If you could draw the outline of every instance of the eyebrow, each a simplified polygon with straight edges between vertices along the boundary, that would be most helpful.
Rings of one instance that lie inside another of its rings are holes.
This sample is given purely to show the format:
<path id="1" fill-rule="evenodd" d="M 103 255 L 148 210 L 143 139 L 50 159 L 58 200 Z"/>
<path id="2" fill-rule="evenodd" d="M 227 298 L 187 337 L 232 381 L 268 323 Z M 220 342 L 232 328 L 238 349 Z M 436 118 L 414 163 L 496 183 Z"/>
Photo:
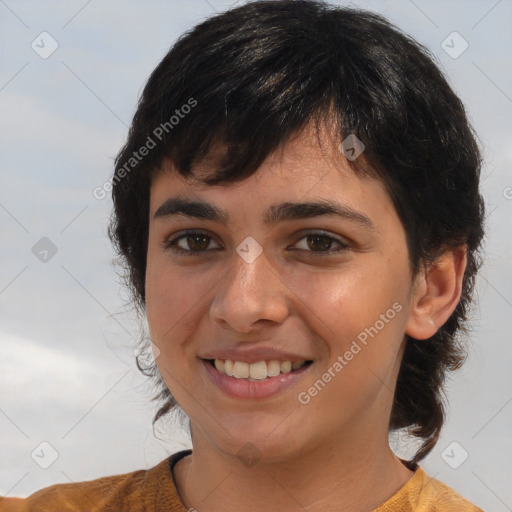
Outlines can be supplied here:
<path id="1" fill-rule="evenodd" d="M 336 216 L 362 225 L 369 229 L 375 229 L 374 224 L 370 218 L 364 214 L 349 207 L 330 200 L 320 200 L 309 202 L 284 202 L 280 204 L 270 206 L 263 216 L 263 220 L 266 225 L 272 225 L 282 221 L 287 221 L 311 218 L 319 216 Z M 166 219 L 174 216 L 181 215 L 192 218 L 220 222 L 226 224 L 231 220 L 229 214 L 224 210 L 214 205 L 202 200 L 173 197 L 164 201 L 154 214 L 153 219 Z"/>

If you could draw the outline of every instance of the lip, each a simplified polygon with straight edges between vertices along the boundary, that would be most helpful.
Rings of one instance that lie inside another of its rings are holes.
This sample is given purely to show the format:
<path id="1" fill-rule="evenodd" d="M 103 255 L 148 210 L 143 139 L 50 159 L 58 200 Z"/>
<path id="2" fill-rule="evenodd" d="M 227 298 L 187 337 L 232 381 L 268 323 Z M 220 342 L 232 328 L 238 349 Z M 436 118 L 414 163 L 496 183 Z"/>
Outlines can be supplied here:
<path id="1" fill-rule="evenodd" d="M 250 363 L 255 363 L 261 361 L 265 361 L 276 360 L 280 362 L 287 361 L 296 362 L 313 360 L 313 358 L 299 354 L 278 350 L 272 347 L 244 348 L 240 347 L 235 349 L 217 349 L 213 352 L 206 353 L 199 356 L 202 359 L 210 359 L 229 360 Z"/>
<path id="2" fill-rule="evenodd" d="M 274 396 L 290 387 L 304 376 L 309 370 L 312 364 L 308 364 L 296 370 L 260 381 L 249 381 L 242 379 L 238 379 L 221 373 L 211 364 L 209 360 L 203 360 L 202 362 L 206 372 L 211 381 L 224 393 L 232 397 L 247 399 L 257 399 L 268 398 Z"/>

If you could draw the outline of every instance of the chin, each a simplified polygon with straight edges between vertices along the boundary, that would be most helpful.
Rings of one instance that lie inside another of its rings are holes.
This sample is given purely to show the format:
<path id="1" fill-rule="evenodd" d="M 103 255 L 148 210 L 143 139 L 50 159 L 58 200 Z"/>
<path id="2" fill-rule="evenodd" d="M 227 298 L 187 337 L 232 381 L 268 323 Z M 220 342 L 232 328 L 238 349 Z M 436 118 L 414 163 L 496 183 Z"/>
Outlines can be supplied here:
<path id="1" fill-rule="evenodd" d="M 284 414 L 268 416 L 266 419 L 261 412 L 247 415 L 238 414 L 234 417 L 230 416 L 228 421 L 227 416 L 222 419 L 218 418 L 214 432 L 207 436 L 210 442 L 220 451 L 227 455 L 237 457 L 246 467 L 251 467 L 256 462 L 277 463 L 286 461 L 298 455 L 303 448 L 303 443 L 295 425 L 287 424 Z M 230 425 L 225 430 L 219 425 Z M 205 428 L 200 430 L 207 432 Z"/>

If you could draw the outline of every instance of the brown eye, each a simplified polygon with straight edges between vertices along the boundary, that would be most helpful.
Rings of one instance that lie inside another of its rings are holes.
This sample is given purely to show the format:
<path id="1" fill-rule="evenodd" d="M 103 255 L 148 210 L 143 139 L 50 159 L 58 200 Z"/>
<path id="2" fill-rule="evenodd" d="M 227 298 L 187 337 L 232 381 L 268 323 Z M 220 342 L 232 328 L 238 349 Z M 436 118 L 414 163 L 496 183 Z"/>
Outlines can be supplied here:
<path id="1" fill-rule="evenodd" d="M 187 235 L 185 239 L 187 243 L 189 248 L 194 251 L 200 251 L 205 250 L 208 246 L 211 238 L 206 235 L 202 234 L 194 234 L 190 235 Z"/>
<path id="2" fill-rule="evenodd" d="M 308 235 L 307 237 L 308 243 L 308 247 L 315 251 L 315 252 L 320 251 L 326 251 L 330 249 L 332 245 L 333 239 L 329 237 L 322 235 Z"/>
<path id="3" fill-rule="evenodd" d="M 315 256 L 322 256 L 336 254 L 350 249 L 350 245 L 342 240 L 333 237 L 324 233 L 309 233 L 298 241 L 294 246 L 300 250 Z"/>
<path id="4" fill-rule="evenodd" d="M 167 249 L 179 254 L 184 254 L 193 255 L 212 252 L 209 248 L 211 242 L 215 242 L 212 237 L 202 232 L 195 232 L 191 231 L 183 234 L 170 240 L 166 240 L 163 245 L 165 249 Z M 218 245 L 212 249 L 217 249 L 221 246 Z"/>

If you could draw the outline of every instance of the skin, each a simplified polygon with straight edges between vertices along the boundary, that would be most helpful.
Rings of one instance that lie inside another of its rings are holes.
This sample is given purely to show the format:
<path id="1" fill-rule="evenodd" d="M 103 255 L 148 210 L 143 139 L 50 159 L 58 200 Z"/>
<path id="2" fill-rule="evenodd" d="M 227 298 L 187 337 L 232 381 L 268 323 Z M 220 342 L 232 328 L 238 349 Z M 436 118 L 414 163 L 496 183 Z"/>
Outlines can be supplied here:
<path id="1" fill-rule="evenodd" d="M 388 425 L 406 333 L 420 340 L 432 336 L 457 305 L 465 263 L 463 248 L 445 253 L 428 271 L 412 277 L 404 229 L 386 190 L 379 180 L 356 177 L 325 128 L 318 139 L 310 126 L 268 157 L 254 175 L 239 183 L 211 187 L 179 176 L 168 160 L 151 184 L 146 283 L 146 310 L 152 340 L 161 351 L 156 361 L 165 383 L 191 421 L 193 453 L 175 465 L 174 479 L 183 504 L 203 512 L 252 510 L 370 511 L 395 494 L 414 474 L 389 450 Z M 314 364 L 289 389 L 266 399 L 245 399 L 228 396 L 210 382 L 199 356 L 217 347 L 244 347 L 264 344 L 306 356 Z M 367 216 L 373 227 L 348 219 L 328 216 L 282 221 L 272 227 L 264 224 L 262 216 L 269 206 L 288 201 L 305 201 L 331 199 Z M 308 390 L 350 347 L 353 340 L 397 303 L 402 308 L 307 405 L 299 402 L 298 394 Z M 165 200 L 176 195 L 209 202 L 227 211 L 231 221 L 224 223 L 178 216 L 153 219 L 154 213 Z M 201 250 L 192 256 L 175 254 L 163 245 L 189 229 L 200 230 L 212 238 L 194 246 L 182 238 L 179 248 Z M 235 250 L 248 235 L 254 238 L 264 250 L 252 264 L 241 258 Z M 347 245 L 338 254 L 321 253 L 325 238 L 318 242 L 306 237 L 321 230 L 334 239 L 326 251 L 338 249 L 337 239 Z M 256 463 L 249 467 L 238 455 L 250 442 L 256 449 Z M 197 176 L 213 171 L 219 148 L 195 170 Z"/>

